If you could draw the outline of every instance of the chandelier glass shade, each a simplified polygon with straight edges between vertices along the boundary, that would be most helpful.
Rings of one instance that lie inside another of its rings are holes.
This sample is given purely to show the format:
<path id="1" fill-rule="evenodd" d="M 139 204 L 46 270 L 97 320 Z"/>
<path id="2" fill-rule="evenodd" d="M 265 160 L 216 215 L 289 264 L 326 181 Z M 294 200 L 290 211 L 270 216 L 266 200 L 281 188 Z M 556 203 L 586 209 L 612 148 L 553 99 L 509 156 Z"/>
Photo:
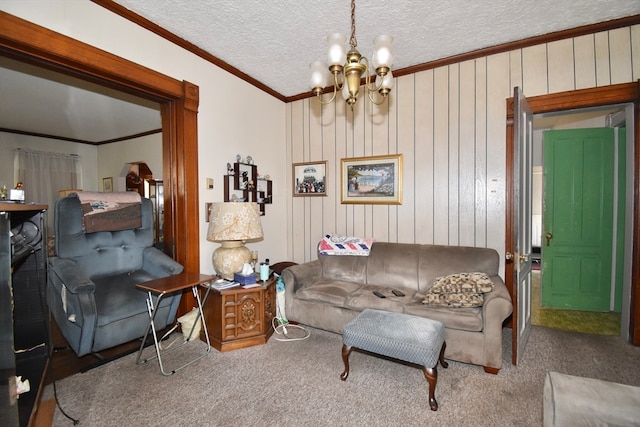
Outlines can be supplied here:
<path id="1" fill-rule="evenodd" d="M 374 52 L 370 61 L 358 52 L 355 34 L 355 0 L 351 1 L 351 18 L 352 28 L 349 51 L 346 50 L 346 36 L 339 33 L 334 33 L 328 36 L 328 66 L 320 61 L 315 61 L 310 64 L 310 87 L 322 104 L 328 104 L 335 100 L 337 92 L 341 92 L 347 104 L 352 107 L 356 103 L 363 76 L 365 79 L 364 86 L 371 102 L 381 104 L 390 92 L 393 86 L 393 75 L 391 69 L 393 62 L 392 46 L 393 38 L 389 35 L 379 35 L 374 40 Z M 333 95 L 328 101 L 324 101 L 321 97 L 331 75 L 333 75 Z M 382 96 L 376 98 L 375 92 Z"/>

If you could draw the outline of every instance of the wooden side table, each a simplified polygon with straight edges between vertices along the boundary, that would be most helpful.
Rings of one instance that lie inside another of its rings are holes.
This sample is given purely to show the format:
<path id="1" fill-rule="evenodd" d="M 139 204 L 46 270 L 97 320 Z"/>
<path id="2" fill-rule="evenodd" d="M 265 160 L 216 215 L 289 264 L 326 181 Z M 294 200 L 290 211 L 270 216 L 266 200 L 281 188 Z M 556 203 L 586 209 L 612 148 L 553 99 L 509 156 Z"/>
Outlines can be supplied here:
<path id="1" fill-rule="evenodd" d="M 261 282 L 261 286 L 247 289 L 239 287 L 222 290 L 211 289 L 211 293 L 203 306 L 205 320 L 208 327 L 208 338 L 214 348 L 224 352 L 257 345 L 265 344 L 273 333 L 272 319 L 276 316 L 275 293 L 275 278 L 272 277 L 265 282 Z M 206 341 L 206 331 L 201 331 L 201 340 Z"/>
<path id="2" fill-rule="evenodd" d="M 188 343 L 198 320 L 202 317 L 202 326 L 206 335 L 207 327 L 203 314 L 203 305 L 206 301 L 211 288 L 205 285 L 215 279 L 215 277 L 197 273 L 183 272 L 181 274 L 153 280 L 137 284 L 137 288 L 148 293 L 147 301 L 147 305 L 149 317 L 149 325 L 143 338 L 136 359 L 136 364 L 142 364 L 152 359 L 157 358 L 162 374 L 168 376 L 204 357 L 209 354 L 211 347 L 210 342 L 206 339 L 207 347 L 203 354 L 198 356 L 177 368 L 170 371 L 165 371 L 162 360 L 162 355 L 175 350 Z M 161 349 L 154 323 L 154 320 L 162 297 L 190 288 L 197 302 L 199 313 L 189 334 L 189 339 L 185 339 L 181 345 L 164 350 Z M 143 349 L 150 331 L 154 339 L 155 355 L 142 359 Z M 207 289 L 204 297 L 201 301 L 197 287 L 204 285 Z M 154 305 L 154 295 L 157 297 Z"/>

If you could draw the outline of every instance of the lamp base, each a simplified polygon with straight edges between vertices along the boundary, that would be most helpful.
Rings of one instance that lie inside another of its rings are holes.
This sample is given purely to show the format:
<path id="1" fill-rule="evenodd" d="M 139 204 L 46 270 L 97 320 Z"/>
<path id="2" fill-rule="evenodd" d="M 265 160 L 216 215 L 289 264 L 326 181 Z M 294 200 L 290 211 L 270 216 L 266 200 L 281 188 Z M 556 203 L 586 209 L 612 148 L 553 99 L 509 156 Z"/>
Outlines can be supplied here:
<path id="1" fill-rule="evenodd" d="M 220 247 L 213 252 L 212 259 L 212 263 L 217 275 L 227 280 L 234 281 L 234 273 L 241 271 L 245 263 L 251 263 L 251 253 L 249 249 L 245 247 L 242 241 L 223 241 Z"/>

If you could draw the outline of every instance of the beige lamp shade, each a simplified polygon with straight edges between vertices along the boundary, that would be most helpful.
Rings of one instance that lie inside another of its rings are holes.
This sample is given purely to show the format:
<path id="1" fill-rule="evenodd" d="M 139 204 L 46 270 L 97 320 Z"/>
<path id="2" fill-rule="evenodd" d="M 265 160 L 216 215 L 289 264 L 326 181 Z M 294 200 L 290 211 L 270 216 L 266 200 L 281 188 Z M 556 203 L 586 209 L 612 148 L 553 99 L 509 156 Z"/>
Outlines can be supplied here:
<path id="1" fill-rule="evenodd" d="M 260 218 L 260 213 L 256 203 L 238 202 L 225 202 L 221 203 L 213 203 L 211 209 L 209 226 L 206 240 L 218 242 L 236 240 L 245 240 L 258 239 L 263 237 L 263 233 Z"/>
<path id="2" fill-rule="evenodd" d="M 236 202 L 212 203 L 207 240 L 217 242 L 221 242 L 221 246 L 214 251 L 212 258 L 213 267 L 218 275 L 228 280 L 233 280 L 233 274 L 242 270 L 243 264 L 251 262 L 251 254 L 249 249 L 244 246 L 244 241 L 260 239 L 263 235 L 260 219 L 260 212 L 256 203 Z"/>

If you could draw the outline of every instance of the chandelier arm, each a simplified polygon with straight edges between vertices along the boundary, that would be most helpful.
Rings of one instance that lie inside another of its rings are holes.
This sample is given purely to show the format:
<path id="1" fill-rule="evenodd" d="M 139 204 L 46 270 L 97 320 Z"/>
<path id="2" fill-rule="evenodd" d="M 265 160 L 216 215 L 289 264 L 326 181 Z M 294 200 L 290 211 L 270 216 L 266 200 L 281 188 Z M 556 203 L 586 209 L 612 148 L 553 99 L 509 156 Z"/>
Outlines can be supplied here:
<path id="1" fill-rule="evenodd" d="M 369 98 L 372 103 L 377 105 L 381 105 L 383 104 L 385 99 L 384 97 L 378 101 L 377 102 L 374 98 L 374 93 L 378 93 L 370 90 L 367 90 L 367 94 Z"/>
<path id="2" fill-rule="evenodd" d="M 364 62 L 366 66 L 366 70 L 365 87 L 368 92 L 377 91 L 382 88 L 384 81 L 384 76 L 381 76 L 380 83 L 376 84 L 375 78 L 373 81 L 371 79 L 372 75 L 370 71 L 369 63 L 367 58 L 363 56 L 361 59 L 361 62 Z"/>
<path id="3" fill-rule="evenodd" d="M 370 100 L 373 104 L 380 105 L 384 102 L 384 98 L 377 102 L 374 98 L 374 93 L 378 91 L 382 86 L 382 78 L 381 83 L 378 87 L 375 83 L 375 79 L 373 83 L 370 81 L 372 76 L 371 75 L 368 59 L 366 57 L 362 57 L 360 62 L 364 62 L 366 67 L 365 70 L 366 75 L 365 80 L 365 89 Z"/>
<path id="4" fill-rule="evenodd" d="M 333 89 L 334 87 L 332 98 L 328 101 L 324 101 L 323 102 L 322 97 L 321 93 L 318 97 L 318 98 L 321 104 L 326 105 L 331 103 L 335 100 L 338 90 L 342 91 L 342 86 L 339 85 L 338 80 L 338 74 L 340 73 L 333 73 L 334 78 L 334 82 Z"/>
<path id="5" fill-rule="evenodd" d="M 322 94 L 318 95 L 319 102 L 323 105 L 326 105 L 331 103 L 335 100 L 337 92 L 335 85 L 334 88 L 333 94 L 330 100 L 326 101 L 323 101 L 322 98 Z"/>
<path id="6" fill-rule="evenodd" d="M 377 91 L 382 88 L 384 82 L 384 78 L 383 77 L 380 79 L 380 83 L 378 84 L 375 83 L 375 79 L 371 84 L 372 84 L 372 88 L 366 88 L 370 91 Z"/>
<path id="7" fill-rule="evenodd" d="M 375 78 L 373 81 L 371 79 L 372 75 L 370 71 L 369 63 L 367 58 L 363 56 L 360 61 L 365 63 L 366 67 L 365 87 L 368 92 L 377 91 L 382 88 L 384 81 L 384 76 L 381 76 L 380 83 L 376 84 Z"/>

